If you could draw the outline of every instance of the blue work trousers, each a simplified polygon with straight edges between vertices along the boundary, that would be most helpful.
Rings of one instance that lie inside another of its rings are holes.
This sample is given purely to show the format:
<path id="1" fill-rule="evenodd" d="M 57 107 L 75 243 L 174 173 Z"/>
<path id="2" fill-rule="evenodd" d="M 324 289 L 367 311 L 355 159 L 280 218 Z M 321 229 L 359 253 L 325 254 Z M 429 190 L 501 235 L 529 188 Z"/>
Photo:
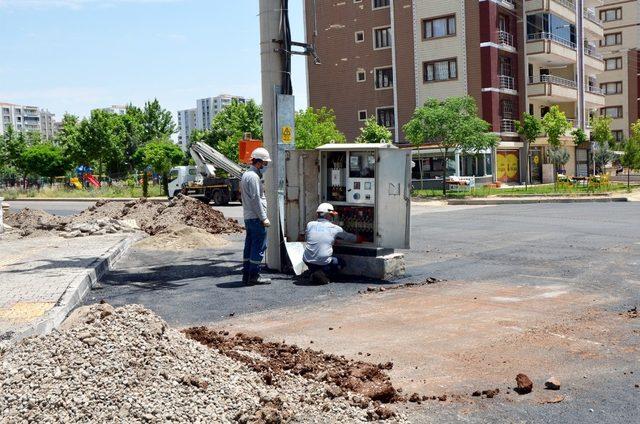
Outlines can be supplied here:
<path id="1" fill-rule="evenodd" d="M 260 265 L 264 258 L 266 247 L 267 228 L 263 226 L 262 222 L 258 219 L 248 219 L 244 221 L 245 224 L 246 234 L 243 257 L 243 274 L 253 277 L 258 276 L 260 271 Z"/>
<path id="2" fill-rule="evenodd" d="M 319 270 L 323 271 L 326 276 L 330 277 L 334 277 L 338 275 L 347 264 L 340 258 L 335 257 L 331 257 L 330 263 L 325 265 L 318 265 L 305 262 L 310 272 L 312 273 Z"/>

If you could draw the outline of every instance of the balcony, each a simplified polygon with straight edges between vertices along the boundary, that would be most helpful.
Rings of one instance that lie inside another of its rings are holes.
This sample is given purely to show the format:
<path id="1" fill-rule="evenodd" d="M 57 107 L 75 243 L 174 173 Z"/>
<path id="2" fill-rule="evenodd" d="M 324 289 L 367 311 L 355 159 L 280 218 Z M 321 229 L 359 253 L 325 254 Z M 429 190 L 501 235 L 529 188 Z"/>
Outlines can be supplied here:
<path id="1" fill-rule="evenodd" d="M 576 22 L 575 11 L 575 3 L 571 0 L 526 0 L 525 5 L 525 13 L 538 13 L 542 12 L 551 13 L 569 22 Z"/>
<path id="2" fill-rule="evenodd" d="M 515 92 L 512 94 L 516 94 L 517 87 L 516 85 L 515 78 L 510 76 L 502 75 L 498 75 L 499 81 L 499 88 L 503 90 L 509 90 Z"/>
<path id="3" fill-rule="evenodd" d="M 510 135 L 517 134 L 516 130 L 515 121 L 515 120 L 511 119 L 501 119 L 500 132 L 502 134 L 512 134 Z"/>
<path id="4" fill-rule="evenodd" d="M 514 52 L 516 51 L 514 39 L 514 36 L 510 33 L 506 31 L 499 30 L 498 32 L 497 30 L 497 36 L 498 42 L 502 47 L 512 51 Z"/>
<path id="5" fill-rule="evenodd" d="M 584 48 L 584 52 L 585 54 L 584 58 L 585 72 L 589 75 L 593 75 L 598 74 L 604 71 L 604 63 L 603 56 L 596 51 L 595 47 L 587 44 Z"/>
<path id="6" fill-rule="evenodd" d="M 585 104 L 588 109 L 592 109 L 599 108 L 605 106 L 605 97 L 602 91 L 599 87 L 593 86 L 585 85 Z"/>
<path id="7" fill-rule="evenodd" d="M 552 65 L 567 65 L 576 63 L 576 44 L 570 41 L 560 37 L 558 35 L 546 32 L 529 34 L 527 38 L 526 51 L 528 58 L 531 63 L 538 63 L 545 66 Z"/>
<path id="8" fill-rule="evenodd" d="M 509 9 L 515 9 L 516 5 L 515 4 L 515 0 L 497 0 L 497 4 L 498 3 L 504 7 L 508 8 Z"/>
<path id="9" fill-rule="evenodd" d="M 593 9 L 589 9 L 585 7 L 583 10 L 584 25 L 584 29 L 587 34 L 591 36 L 590 38 L 601 39 L 604 37 L 604 31 L 602 22 L 598 18 L 595 11 Z"/>
<path id="10" fill-rule="evenodd" d="M 534 99 L 538 99 L 547 103 L 577 102 L 577 86 L 575 81 L 570 80 L 552 75 L 539 75 L 537 76 L 530 76 L 528 87 L 528 96 Z"/>

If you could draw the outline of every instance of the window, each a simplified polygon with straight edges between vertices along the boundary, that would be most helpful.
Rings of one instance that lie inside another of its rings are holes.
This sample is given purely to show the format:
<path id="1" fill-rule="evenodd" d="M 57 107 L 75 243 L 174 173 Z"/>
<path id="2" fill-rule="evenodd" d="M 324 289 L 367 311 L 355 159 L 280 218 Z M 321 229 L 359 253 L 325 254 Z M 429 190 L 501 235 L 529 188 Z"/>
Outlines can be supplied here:
<path id="1" fill-rule="evenodd" d="M 390 27 L 380 28 L 374 29 L 374 49 L 390 48 L 391 44 L 391 31 Z"/>
<path id="2" fill-rule="evenodd" d="M 424 82 L 428 82 L 443 81 L 457 79 L 457 59 L 449 59 L 445 60 L 432 62 L 424 62 Z"/>
<path id="3" fill-rule="evenodd" d="M 506 56 L 500 56 L 499 59 L 499 75 L 508 76 L 512 76 L 512 65 L 511 58 Z"/>
<path id="4" fill-rule="evenodd" d="M 388 7 L 390 6 L 390 0 L 373 0 L 373 9 Z"/>
<path id="5" fill-rule="evenodd" d="M 624 135 L 622 130 L 612 130 L 612 134 L 614 139 L 616 142 L 620 142 L 623 141 Z"/>
<path id="6" fill-rule="evenodd" d="M 611 58 L 605 59 L 605 70 L 615 70 L 622 69 L 622 57 L 614 57 L 616 58 Z"/>
<path id="7" fill-rule="evenodd" d="M 611 21 L 620 20 L 622 19 L 622 8 L 615 8 L 613 9 L 601 10 L 600 13 L 600 20 L 607 22 Z"/>
<path id="8" fill-rule="evenodd" d="M 603 94 L 607 95 L 612 94 L 618 94 L 622 93 L 622 83 L 623 82 L 620 81 L 616 82 L 612 82 L 604 83 L 600 84 L 600 87 L 603 93 Z"/>
<path id="9" fill-rule="evenodd" d="M 604 36 L 604 40 L 600 40 L 600 45 L 603 46 L 609 46 L 618 45 L 622 44 L 622 34 L 623 33 L 620 32 L 616 33 L 607 34 Z"/>
<path id="10" fill-rule="evenodd" d="M 377 108 L 377 120 L 378 124 L 388 128 L 393 128 L 395 125 L 395 116 L 393 107 L 386 108 Z"/>
<path id="11" fill-rule="evenodd" d="M 357 77 L 357 82 L 362 82 L 366 81 L 366 72 L 363 70 L 359 70 L 358 69 L 356 79 Z"/>
<path id="12" fill-rule="evenodd" d="M 355 32 L 355 41 L 356 43 L 360 43 L 364 41 L 364 32 L 362 31 L 359 31 Z"/>
<path id="13" fill-rule="evenodd" d="M 622 118 L 623 115 L 622 110 L 622 106 L 614 106 L 610 107 L 605 107 L 600 109 L 601 115 L 604 116 L 608 116 L 615 119 L 620 118 Z"/>
<path id="14" fill-rule="evenodd" d="M 358 120 L 361 121 L 366 121 L 367 117 L 367 111 L 365 110 L 362 110 L 358 111 Z"/>
<path id="15" fill-rule="evenodd" d="M 393 87 L 393 72 L 391 67 L 386 68 L 380 68 L 375 70 L 375 89 L 382 89 L 389 88 Z"/>
<path id="16" fill-rule="evenodd" d="M 455 15 L 442 17 L 423 20 L 423 39 L 439 38 L 440 37 L 451 36 L 456 34 L 456 24 Z"/>

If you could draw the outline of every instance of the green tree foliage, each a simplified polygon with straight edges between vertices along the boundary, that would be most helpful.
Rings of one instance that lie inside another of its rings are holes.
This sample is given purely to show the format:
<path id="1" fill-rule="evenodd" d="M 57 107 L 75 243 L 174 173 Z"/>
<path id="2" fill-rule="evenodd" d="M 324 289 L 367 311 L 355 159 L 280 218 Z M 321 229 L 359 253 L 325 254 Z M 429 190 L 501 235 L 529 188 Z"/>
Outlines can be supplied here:
<path id="1" fill-rule="evenodd" d="M 623 144 L 623 154 L 620 158 L 620 162 L 627 171 L 627 190 L 630 190 L 630 172 L 640 170 L 640 119 L 637 122 L 631 125 L 631 137 Z"/>
<path id="2" fill-rule="evenodd" d="M 143 144 L 170 136 L 177 131 L 171 112 L 163 109 L 157 99 L 155 99 L 150 102 L 146 102 L 140 118 L 143 129 L 141 142 Z M 130 108 L 131 110 L 129 115 L 132 116 L 138 115 L 137 111 Z"/>
<path id="3" fill-rule="evenodd" d="M 611 126 L 612 118 L 608 116 L 598 116 L 591 119 L 591 135 L 594 141 L 596 141 L 600 147 L 604 147 L 606 145 L 610 148 L 614 142 L 614 138 L 611 130 Z"/>
<path id="4" fill-rule="evenodd" d="M 390 130 L 383 126 L 378 123 L 376 117 L 369 117 L 365 122 L 364 126 L 360 128 L 360 133 L 354 142 L 359 143 L 390 143 L 392 140 L 392 134 Z"/>
<path id="5" fill-rule="evenodd" d="M 333 110 L 323 107 L 320 109 L 309 108 L 296 112 L 295 119 L 295 139 L 296 149 L 313 149 L 319 146 L 330 143 L 344 143 L 346 140 L 344 135 L 337 128 L 335 122 L 335 115 Z"/>
<path id="6" fill-rule="evenodd" d="M 164 192 L 168 195 L 168 173 L 172 167 L 180 164 L 184 157 L 182 150 L 167 138 L 150 141 L 143 146 L 135 153 L 134 157 L 136 162 L 142 165 L 146 172 L 146 168 L 150 168 L 155 172 L 162 175 Z M 148 193 L 142 193 L 146 197 Z"/>
<path id="7" fill-rule="evenodd" d="M 549 152 L 549 157 L 554 166 L 554 182 L 557 178 L 557 173 L 559 168 L 567 162 L 562 162 L 565 158 L 566 149 L 562 149 L 562 144 L 560 138 L 562 136 L 571 129 L 572 125 L 567 119 L 565 113 L 561 111 L 557 105 L 553 105 L 543 118 L 542 121 L 542 126 L 548 137 L 548 143 L 550 147 Z"/>
<path id="8" fill-rule="evenodd" d="M 542 131 L 542 122 L 536 117 L 527 113 L 523 113 L 520 121 L 515 121 L 516 130 L 524 141 L 526 164 L 526 174 L 525 183 L 528 184 L 530 179 L 529 170 L 530 169 L 529 162 L 529 152 L 530 144 L 535 142 L 536 138 L 539 137 Z"/>
<path id="9" fill-rule="evenodd" d="M 580 128 L 576 128 L 572 133 L 574 142 L 577 146 L 585 143 L 589 141 L 588 137 L 584 130 Z"/>
<path id="10" fill-rule="evenodd" d="M 403 128 L 407 138 L 414 146 L 420 146 L 427 143 L 438 145 L 442 150 L 445 163 L 448 152 L 456 150 L 467 153 L 471 153 L 494 147 L 498 144 L 498 137 L 490 132 L 491 128 L 490 124 L 480 118 L 477 112 L 477 107 L 473 98 L 466 95 L 466 97 L 452 97 L 445 100 L 428 99 L 423 106 L 416 109 L 411 119 Z M 447 166 L 443 166 L 443 192 L 446 196 Z"/>
<path id="11" fill-rule="evenodd" d="M 40 143 L 27 148 L 21 155 L 20 160 L 23 168 L 28 174 L 50 178 L 50 182 L 53 182 L 53 178 L 57 176 L 63 176 L 70 167 L 70 162 L 65 156 L 63 149 L 50 143 Z"/>
<path id="12" fill-rule="evenodd" d="M 232 160 L 238 161 L 238 143 L 243 137 L 245 133 L 251 133 L 252 137 L 256 139 L 262 139 L 262 109 L 252 100 L 245 103 L 241 103 L 234 99 L 231 103 L 220 112 L 212 119 L 212 129 L 195 135 L 201 138 L 194 141 L 203 141 L 213 147 Z"/>
<path id="13" fill-rule="evenodd" d="M 133 156 L 138 149 L 142 146 L 146 137 L 145 131 L 146 127 L 143 123 L 145 113 L 139 108 L 130 104 L 126 108 L 125 114 L 119 117 L 122 124 L 120 128 L 123 132 L 120 136 L 124 150 L 125 165 L 130 173 L 133 169 Z M 148 125 L 148 127 L 155 128 L 161 126 L 159 123 L 152 125 Z M 148 115 L 158 116 L 158 114 L 150 114 Z M 162 134 L 166 136 L 171 134 Z"/>
<path id="14" fill-rule="evenodd" d="M 117 171 L 124 162 L 124 152 L 122 136 L 123 132 L 122 123 L 118 115 L 104 110 L 97 109 L 92 111 L 89 119 L 83 119 L 79 124 L 78 151 L 82 156 L 75 158 L 78 164 L 89 165 L 93 160 L 97 169 L 98 175 L 102 175 L 106 165 L 109 171 Z"/>
<path id="15" fill-rule="evenodd" d="M 561 148 L 561 142 L 560 137 L 562 136 L 571 129 L 572 125 L 567 119 L 565 113 L 561 111 L 557 105 L 553 105 L 545 115 L 542 120 L 542 126 L 547 135 L 549 145 L 553 148 Z"/>

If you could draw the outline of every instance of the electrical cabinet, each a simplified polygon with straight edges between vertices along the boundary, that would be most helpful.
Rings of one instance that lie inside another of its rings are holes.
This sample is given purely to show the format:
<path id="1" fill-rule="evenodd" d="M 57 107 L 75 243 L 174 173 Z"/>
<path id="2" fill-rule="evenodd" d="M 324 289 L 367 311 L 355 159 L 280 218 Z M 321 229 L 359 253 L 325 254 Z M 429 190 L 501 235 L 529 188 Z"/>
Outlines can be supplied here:
<path id="1" fill-rule="evenodd" d="M 316 149 L 319 153 L 319 202 L 330 202 L 339 213 L 338 221 L 344 230 L 359 235 L 364 247 L 391 248 L 409 248 L 410 226 L 410 151 L 399 149 L 393 145 L 380 143 L 381 144 L 327 144 Z"/>

